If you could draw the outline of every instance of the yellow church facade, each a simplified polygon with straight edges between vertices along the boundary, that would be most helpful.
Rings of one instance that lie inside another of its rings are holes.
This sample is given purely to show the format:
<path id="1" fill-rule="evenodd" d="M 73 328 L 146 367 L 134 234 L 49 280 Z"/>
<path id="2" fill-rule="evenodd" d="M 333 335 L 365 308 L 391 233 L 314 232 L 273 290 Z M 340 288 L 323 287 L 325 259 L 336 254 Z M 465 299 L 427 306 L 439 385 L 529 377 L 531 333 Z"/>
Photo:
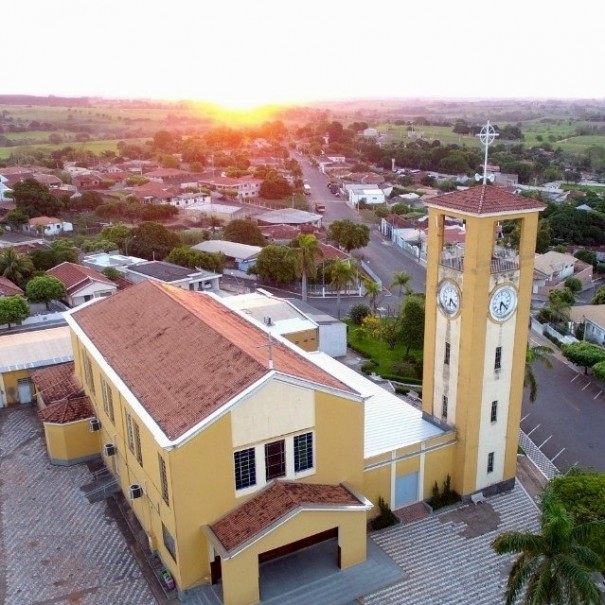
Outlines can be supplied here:
<path id="1" fill-rule="evenodd" d="M 473 194 L 443 196 L 429 208 L 431 222 L 427 276 L 423 409 L 418 409 L 323 353 L 304 351 L 224 304 L 216 297 L 146 281 L 106 299 L 73 310 L 69 316 L 76 374 L 95 412 L 97 447 L 148 537 L 150 549 L 158 553 L 182 593 L 201 584 L 221 582 L 225 605 L 251 605 L 261 600 L 262 563 L 317 542 L 332 540 L 334 561 L 342 569 L 366 560 L 367 520 L 376 514 L 380 496 L 394 509 L 430 498 L 434 483 L 441 486 L 449 475 L 460 495 L 509 488 L 514 481 L 532 272 L 538 204 L 478 186 Z M 504 218 L 522 222 L 521 246 L 517 260 L 507 265 L 494 255 L 496 226 Z M 462 260 L 443 253 L 443 217 L 458 216 L 467 228 L 467 245 Z M 494 422 L 493 401 L 499 402 Z"/>

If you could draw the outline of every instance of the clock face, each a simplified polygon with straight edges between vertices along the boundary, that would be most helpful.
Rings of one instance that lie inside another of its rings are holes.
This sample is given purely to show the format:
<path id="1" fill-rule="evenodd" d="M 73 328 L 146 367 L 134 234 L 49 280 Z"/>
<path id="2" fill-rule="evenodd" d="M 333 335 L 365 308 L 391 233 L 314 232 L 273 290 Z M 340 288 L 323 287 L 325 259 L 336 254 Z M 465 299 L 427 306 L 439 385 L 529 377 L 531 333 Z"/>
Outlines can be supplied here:
<path id="1" fill-rule="evenodd" d="M 517 294 L 516 289 L 512 286 L 502 286 L 497 288 L 493 293 L 489 305 L 489 310 L 493 319 L 500 321 L 504 320 L 510 317 L 516 309 L 517 303 Z"/>
<path id="2" fill-rule="evenodd" d="M 457 314 L 460 308 L 460 291 L 457 285 L 450 281 L 443 281 L 439 289 L 438 298 L 440 307 L 445 314 L 449 316 L 453 316 Z"/>

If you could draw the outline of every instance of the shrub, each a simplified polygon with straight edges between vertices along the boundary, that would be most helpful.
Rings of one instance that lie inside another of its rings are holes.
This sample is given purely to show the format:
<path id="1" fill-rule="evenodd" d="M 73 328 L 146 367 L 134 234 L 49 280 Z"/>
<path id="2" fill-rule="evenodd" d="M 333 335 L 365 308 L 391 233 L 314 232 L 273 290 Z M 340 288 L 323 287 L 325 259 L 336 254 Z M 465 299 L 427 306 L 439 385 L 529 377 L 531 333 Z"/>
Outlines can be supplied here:
<path id="1" fill-rule="evenodd" d="M 455 503 L 461 500 L 460 495 L 451 488 L 451 478 L 449 473 L 442 485 L 442 490 L 440 491 L 436 480 L 432 489 L 432 495 L 430 503 L 431 507 L 435 510 Z"/>
<path id="2" fill-rule="evenodd" d="M 370 360 L 371 361 L 366 361 L 360 368 L 363 373 L 367 375 L 367 374 L 371 374 L 377 368 L 377 364 L 374 362 Z"/>
<path id="3" fill-rule="evenodd" d="M 390 369 L 393 373 L 401 376 L 408 377 L 413 379 L 417 379 L 422 377 L 422 364 L 419 365 L 417 361 L 413 360 L 404 360 L 395 362 L 391 365 Z M 408 382 L 405 379 L 404 382 Z"/>
<path id="4" fill-rule="evenodd" d="M 378 506 L 380 510 L 379 516 L 372 520 L 371 524 L 372 530 L 377 530 L 392 526 L 398 523 L 399 520 L 382 497 L 381 495 L 378 500 Z"/>
<path id="5" fill-rule="evenodd" d="M 579 278 L 575 277 L 568 277 L 564 283 L 565 287 L 569 288 L 572 292 L 576 293 L 581 291 L 582 289 L 582 282 Z"/>
<path id="6" fill-rule="evenodd" d="M 359 303 L 352 306 L 349 312 L 349 315 L 354 325 L 360 326 L 362 323 L 364 318 L 371 314 L 371 310 L 369 306 L 365 304 Z"/>

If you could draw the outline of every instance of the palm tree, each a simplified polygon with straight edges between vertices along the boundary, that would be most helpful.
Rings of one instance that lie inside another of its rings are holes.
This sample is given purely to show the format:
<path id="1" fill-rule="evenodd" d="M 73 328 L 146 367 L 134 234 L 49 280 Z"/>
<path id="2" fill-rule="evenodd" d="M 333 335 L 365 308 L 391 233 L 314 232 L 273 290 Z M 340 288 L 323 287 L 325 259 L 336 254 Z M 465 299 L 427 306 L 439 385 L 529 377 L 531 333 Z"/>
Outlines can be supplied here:
<path id="1" fill-rule="evenodd" d="M 309 276 L 314 277 L 317 269 L 316 262 L 319 257 L 323 256 L 323 252 L 317 239 L 313 234 L 300 234 L 294 242 L 297 267 L 297 273 L 302 277 L 302 300 L 307 301 L 307 280 Z"/>
<path id="2" fill-rule="evenodd" d="M 537 397 L 538 389 L 537 382 L 534 374 L 532 365 L 536 362 L 541 362 L 549 369 L 553 368 L 551 358 L 553 351 L 550 347 L 541 345 L 535 345 L 533 346 L 528 343 L 526 351 L 526 359 L 524 379 L 524 387 L 529 389 L 529 393 L 530 402 L 534 403 Z"/>
<path id="3" fill-rule="evenodd" d="M 374 314 L 376 313 L 376 307 L 377 299 L 380 294 L 382 290 L 382 285 L 375 281 L 371 279 L 365 278 L 363 282 L 365 293 L 364 291 L 364 296 L 369 298 L 371 307 Z"/>
<path id="4" fill-rule="evenodd" d="M 404 271 L 400 272 L 393 273 L 393 281 L 390 287 L 392 288 L 396 286 L 399 287 L 400 296 L 402 296 L 404 292 L 408 295 L 411 291 L 410 285 L 408 285 L 411 279 L 411 275 Z"/>
<path id="5" fill-rule="evenodd" d="M 605 520 L 576 524 L 563 505 L 556 498 L 548 487 L 544 492 L 541 504 L 541 531 L 535 535 L 529 532 L 505 532 L 493 541 L 492 546 L 498 554 L 520 553 L 510 571 L 505 605 L 513 605 L 522 597 L 522 605 L 601 605 L 601 596 L 591 574 L 602 570 L 604 562 L 600 556 L 589 547 L 590 540 L 605 529 Z"/>
<path id="6" fill-rule="evenodd" d="M 34 270 L 33 262 L 29 256 L 15 251 L 13 247 L 9 247 L 0 252 L 0 274 L 14 283 L 22 286 L 25 280 Z"/>
<path id="7" fill-rule="evenodd" d="M 357 269 L 355 261 L 352 259 L 345 260 L 339 259 L 332 264 L 330 268 L 331 285 L 337 289 L 337 313 L 339 321 L 341 317 L 341 291 L 348 285 L 354 282 L 357 274 Z"/>

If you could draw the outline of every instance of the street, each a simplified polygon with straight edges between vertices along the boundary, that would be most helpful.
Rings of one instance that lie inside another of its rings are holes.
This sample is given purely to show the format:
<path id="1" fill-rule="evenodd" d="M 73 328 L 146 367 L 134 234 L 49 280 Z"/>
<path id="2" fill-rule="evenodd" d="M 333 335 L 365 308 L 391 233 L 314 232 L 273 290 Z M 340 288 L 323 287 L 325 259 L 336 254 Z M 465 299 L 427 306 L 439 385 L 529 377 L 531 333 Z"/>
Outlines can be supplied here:
<path id="1" fill-rule="evenodd" d="M 605 427 L 605 392 L 600 390 L 605 387 L 558 360 L 553 359 L 553 369 L 549 369 L 538 363 L 534 365 L 534 373 L 538 382 L 538 397 L 535 403 L 524 402 L 522 428 L 559 469 L 564 471 L 574 464 L 605 471 L 604 439 Z M 425 292 L 426 274 L 425 268 L 380 234 L 376 226 L 371 226 L 371 241 L 367 247 L 354 253 L 356 257 L 364 260 L 382 281 L 386 289 L 378 300 L 378 306 L 386 312 L 396 312 L 401 301 L 398 290 L 389 291 L 394 272 L 407 271 L 412 277 L 410 285 L 414 291 Z M 326 209 L 324 219 L 326 226 L 332 221 L 346 218 L 358 222 L 360 217 L 344 200 L 331 194 L 327 188 L 328 178 L 317 169 L 310 166 L 306 160 L 301 160 L 304 178 L 311 186 L 311 200 L 324 202 Z M 335 315 L 336 303 L 335 299 L 310 299 L 309 303 L 323 311 Z M 342 298 L 342 316 L 346 314 L 352 305 L 362 301 L 358 298 Z M 593 293 L 592 289 L 583 293 L 588 300 Z"/>

